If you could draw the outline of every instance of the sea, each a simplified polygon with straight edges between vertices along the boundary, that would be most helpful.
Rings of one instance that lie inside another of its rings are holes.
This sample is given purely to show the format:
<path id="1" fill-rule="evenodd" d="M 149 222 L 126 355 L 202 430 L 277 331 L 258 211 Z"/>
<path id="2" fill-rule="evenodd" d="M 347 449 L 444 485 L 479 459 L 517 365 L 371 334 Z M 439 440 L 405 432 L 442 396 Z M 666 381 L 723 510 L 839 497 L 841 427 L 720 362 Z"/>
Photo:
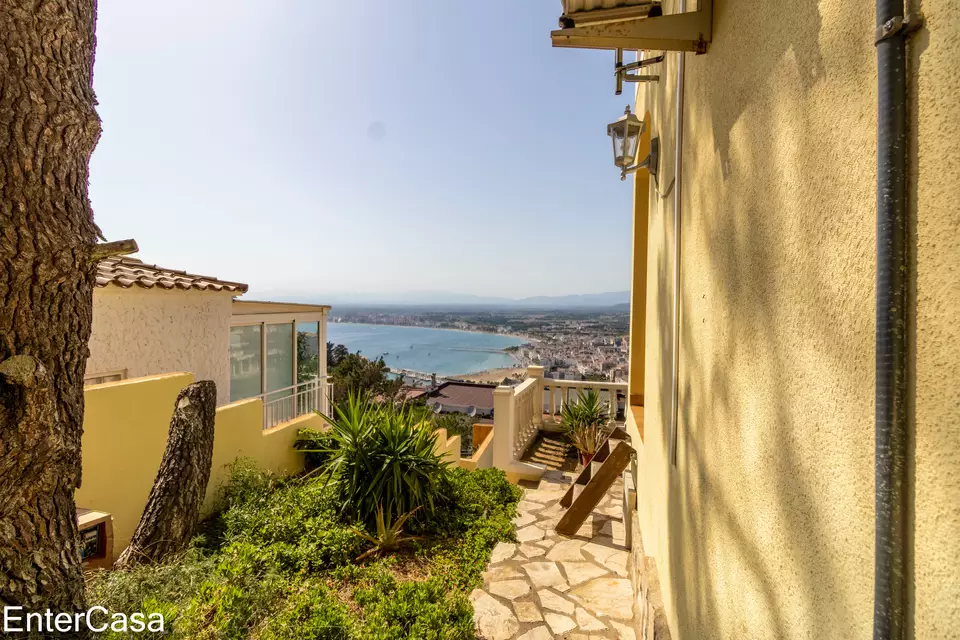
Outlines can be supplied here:
<path id="1" fill-rule="evenodd" d="M 383 357 L 385 363 L 393 369 L 400 368 L 425 373 L 435 373 L 441 376 L 473 373 L 489 369 L 517 366 L 517 360 L 502 351 L 506 347 L 524 344 L 524 339 L 494 334 L 430 328 L 330 322 L 328 326 L 327 340 L 335 344 L 343 344 L 352 352 L 358 351 L 365 357 L 372 359 Z"/>

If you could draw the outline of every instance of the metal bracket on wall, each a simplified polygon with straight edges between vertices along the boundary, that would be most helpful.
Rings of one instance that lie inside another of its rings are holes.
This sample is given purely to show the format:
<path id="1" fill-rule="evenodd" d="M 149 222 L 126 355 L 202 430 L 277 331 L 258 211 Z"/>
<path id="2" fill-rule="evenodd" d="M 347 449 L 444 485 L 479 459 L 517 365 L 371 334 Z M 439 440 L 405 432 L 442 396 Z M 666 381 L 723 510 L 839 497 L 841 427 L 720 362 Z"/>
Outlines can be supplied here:
<path id="1" fill-rule="evenodd" d="M 616 80 L 615 95 L 621 95 L 623 82 L 656 82 L 660 80 L 660 75 L 653 75 L 631 74 L 627 72 L 634 70 L 639 70 L 651 65 L 663 62 L 664 58 L 663 54 L 655 57 L 637 61 L 623 65 L 623 49 L 617 49 L 615 56 L 615 76 Z"/>
<path id="2" fill-rule="evenodd" d="M 875 30 L 875 45 L 901 32 L 906 38 L 924 26 L 924 19 L 922 14 L 918 13 L 916 14 L 909 14 L 905 17 L 898 16 L 889 20 Z"/>
<path id="3" fill-rule="evenodd" d="M 700 54 L 705 53 L 712 38 L 713 0 L 701 0 L 698 11 L 648 17 L 559 29 L 551 32 L 551 39 L 553 47 L 679 51 L 688 51 Z"/>

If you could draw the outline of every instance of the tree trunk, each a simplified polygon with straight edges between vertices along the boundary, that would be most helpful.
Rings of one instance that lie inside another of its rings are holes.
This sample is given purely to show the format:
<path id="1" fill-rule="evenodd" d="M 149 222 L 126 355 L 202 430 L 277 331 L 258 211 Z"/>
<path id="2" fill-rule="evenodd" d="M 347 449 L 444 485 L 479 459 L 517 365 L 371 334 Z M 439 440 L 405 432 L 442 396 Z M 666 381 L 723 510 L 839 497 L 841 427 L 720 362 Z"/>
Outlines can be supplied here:
<path id="1" fill-rule="evenodd" d="M 160 560 L 168 554 L 183 549 L 193 535 L 209 480 L 213 453 L 216 400 L 216 384 L 211 381 L 201 381 L 185 387 L 177 397 L 166 449 L 145 509 L 129 545 L 117 561 L 116 566 L 123 567 Z"/>
<path id="2" fill-rule="evenodd" d="M 101 131 L 92 84 L 96 0 L 1 0 L 0 5 L 0 604 L 68 612 L 84 609 L 85 601 L 74 493 L 80 483 L 84 372 L 90 331 L 95 267 L 91 254 L 99 232 L 93 222 L 87 191 L 89 159 Z"/>

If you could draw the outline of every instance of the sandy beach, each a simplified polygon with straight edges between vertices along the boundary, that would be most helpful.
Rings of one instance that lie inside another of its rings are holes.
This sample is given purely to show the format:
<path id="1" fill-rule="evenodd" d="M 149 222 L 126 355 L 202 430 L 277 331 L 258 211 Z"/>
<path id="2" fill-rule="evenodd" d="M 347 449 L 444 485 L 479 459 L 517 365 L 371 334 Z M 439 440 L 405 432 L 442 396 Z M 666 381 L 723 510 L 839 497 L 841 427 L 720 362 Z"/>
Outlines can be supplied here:
<path id="1" fill-rule="evenodd" d="M 506 377 L 522 376 L 526 371 L 526 367 L 510 367 L 508 368 L 497 368 L 461 375 L 447 376 L 447 378 L 467 381 L 471 382 L 492 383 L 499 383 Z"/>

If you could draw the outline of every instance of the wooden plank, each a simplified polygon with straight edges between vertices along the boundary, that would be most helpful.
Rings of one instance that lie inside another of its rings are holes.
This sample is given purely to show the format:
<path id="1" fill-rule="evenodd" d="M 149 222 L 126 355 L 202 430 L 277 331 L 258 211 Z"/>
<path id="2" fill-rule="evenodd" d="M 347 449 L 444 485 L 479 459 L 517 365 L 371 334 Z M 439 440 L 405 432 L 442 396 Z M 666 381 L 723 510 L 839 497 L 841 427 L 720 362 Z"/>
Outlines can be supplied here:
<path id="1" fill-rule="evenodd" d="M 555 529 L 558 533 L 566 535 L 573 535 L 604 496 L 609 488 L 620 475 L 630 462 L 631 455 L 634 451 L 632 447 L 624 441 L 620 441 L 614 450 L 604 462 L 585 487 L 580 491 L 558 523 Z M 568 492 L 573 491 L 573 486 Z"/>
<path id="2" fill-rule="evenodd" d="M 593 462 L 604 462 L 610 453 L 610 446 L 611 440 L 626 440 L 628 437 L 626 432 L 622 427 L 616 426 L 599 447 L 596 454 L 592 460 L 590 465 L 585 465 L 571 486 L 561 499 L 560 504 L 563 507 L 569 507 L 573 500 L 574 496 L 574 486 L 579 485 L 584 485 L 588 483 L 592 474 L 591 468 Z"/>

